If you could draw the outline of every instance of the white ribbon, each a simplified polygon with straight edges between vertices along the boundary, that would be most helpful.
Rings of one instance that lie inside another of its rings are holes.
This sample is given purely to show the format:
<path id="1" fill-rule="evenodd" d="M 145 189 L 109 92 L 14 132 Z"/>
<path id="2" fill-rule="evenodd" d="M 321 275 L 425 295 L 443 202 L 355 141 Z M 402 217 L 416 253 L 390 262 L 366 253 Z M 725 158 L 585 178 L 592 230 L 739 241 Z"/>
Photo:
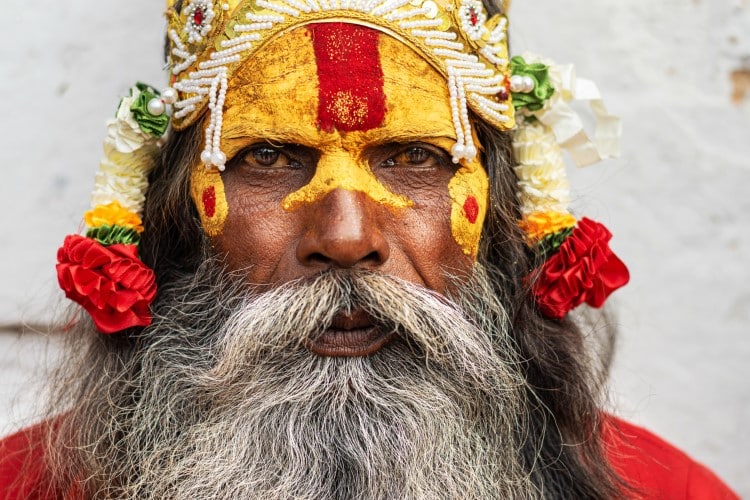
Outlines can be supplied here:
<path id="1" fill-rule="evenodd" d="M 581 167 L 593 164 L 602 160 L 619 156 L 622 130 L 620 118 L 608 112 L 596 84 L 588 79 L 576 78 L 573 64 L 563 66 L 550 66 L 550 76 L 556 91 L 545 107 L 534 114 L 543 124 L 551 129 L 561 147 L 568 151 L 576 165 Z M 588 101 L 595 119 L 595 130 L 593 140 L 588 134 L 579 115 L 570 107 L 569 102 L 577 101 Z"/>

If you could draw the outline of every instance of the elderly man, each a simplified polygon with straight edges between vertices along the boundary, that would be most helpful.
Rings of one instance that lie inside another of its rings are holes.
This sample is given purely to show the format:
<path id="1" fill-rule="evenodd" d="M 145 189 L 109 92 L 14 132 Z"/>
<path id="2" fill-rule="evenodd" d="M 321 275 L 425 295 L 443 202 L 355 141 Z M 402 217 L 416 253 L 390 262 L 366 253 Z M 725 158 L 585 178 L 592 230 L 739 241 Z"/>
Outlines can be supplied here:
<path id="1" fill-rule="evenodd" d="M 167 13 L 172 86 L 161 93 L 140 83 L 122 103 L 110 125 L 85 236 L 69 236 L 57 256 L 60 285 L 93 319 L 75 314 L 69 331 L 70 355 L 60 371 L 51 419 L 4 440 L 0 482 L 9 498 L 736 498 L 712 473 L 651 434 L 602 413 L 600 401 L 611 340 L 584 341 L 585 328 L 566 315 L 581 302 L 600 307 L 607 295 L 627 281 L 627 269 L 608 247 L 609 231 L 589 219 L 576 220 L 567 212 L 564 170 L 555 133 L 564 106 L 560 72 L 541 62 L 507 56 L 507 21 L 500 7 L 470 1 L 188 0 L 170 3 Z M 581 161 L 599 149 L 580 132 L 571 148 Z"/>

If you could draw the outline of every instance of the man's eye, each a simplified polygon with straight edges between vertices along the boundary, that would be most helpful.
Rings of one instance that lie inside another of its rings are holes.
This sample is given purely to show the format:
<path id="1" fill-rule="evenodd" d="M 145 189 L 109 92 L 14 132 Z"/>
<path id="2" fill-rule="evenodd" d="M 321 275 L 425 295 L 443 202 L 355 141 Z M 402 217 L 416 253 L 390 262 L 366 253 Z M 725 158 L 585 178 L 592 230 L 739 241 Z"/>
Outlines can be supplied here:
<path id="1" fill-rule="evenodd" d="M 285 154 L 278 150 L 272 147 L 263 145 L 251 148 L 243 157 L 243 161 L 248 165 L 266 168 L 298 168 L 301 166 L 299 161 L 291 159 Z"/>
<path id="2" fill-rule="evenodd" d="M 420 147 L 411 147 L 404 153 L 407 159 L 409 164 L 420 164 L 424 163 L 430 159 L 431 153 L 425 149 Z"/>
<path id="3" fill-rule="evenodd" d="M 414 146 L 406 149 L 394 156 L 382 162 L 381 166 L 386 167 L 394 167 L 399 165 L 413 167 L 432 167 L 442 165 L 441 157 L 436 153 L 424 147 Z"/>
<path id="4" fill-rule="evenodd" d="M 280 152 L 272 148 L 264 146 L 254 148 L 246 155 L 245 159 L 248 160 L 252 159 L 251 163 L 256 163 L 263 166 L 273 166 L 280 158 L 282 156 Z"/>

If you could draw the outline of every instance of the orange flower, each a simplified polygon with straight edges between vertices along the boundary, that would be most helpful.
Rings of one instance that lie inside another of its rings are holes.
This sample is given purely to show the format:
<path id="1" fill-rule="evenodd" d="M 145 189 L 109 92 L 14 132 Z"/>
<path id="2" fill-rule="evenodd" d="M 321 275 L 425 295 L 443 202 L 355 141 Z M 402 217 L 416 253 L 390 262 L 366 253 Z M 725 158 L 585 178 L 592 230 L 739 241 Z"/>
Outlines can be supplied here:
<path id="1" fill-rule="evenodd" d="M 106 205 L 99 205 L 83 214 L 85 221 L 88 227 L 93 228 L 107 225 L 112 226 L 116 225 L 133 229 L 139 233 L 143 232 L 143 228 L 142 221 L 139 215 L 129 211 L 121 206 L 119 202 L 114 201 Z"/>
<path id="2" fill-rule="evenodd" d="M 519 225 L 526 234 L 528 239 L 531 244 L 535 244 L 547 236 L 558 232 L 564 229 L 575 226 L 577 220 L 571 214 L 558 212 L 534 212 L 525 216 Z"/>

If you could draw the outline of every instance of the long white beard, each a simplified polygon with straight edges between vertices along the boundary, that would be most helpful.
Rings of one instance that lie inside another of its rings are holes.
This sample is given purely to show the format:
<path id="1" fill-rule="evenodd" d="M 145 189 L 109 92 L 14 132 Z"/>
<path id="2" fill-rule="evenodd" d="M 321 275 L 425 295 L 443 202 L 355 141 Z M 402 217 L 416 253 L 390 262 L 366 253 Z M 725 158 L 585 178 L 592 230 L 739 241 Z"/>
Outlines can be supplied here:
<path id="1" fill-rule="evenodd" d="M 237 293 L 223 299 L 233 309 L 226 320 L 214 321 L 216 296 L 190 297 L 189 292 L 161 312 L 146 335 L 153 340 L 138 357 L 138 377 L 128 383 L 139 395 L 130 406 L 115 401 L 108 410 L 117 430 L 108 431 L 118 441 L 111 459 L 122 462 L 104 467 L 119 486 L 104 494 L 136 498 L 386 499 L 405 498 L 528 498 L 535 494 L 522 464 L 520 440 L 526 427 L 523 378 L 518 372 L 502 309 L 480 269 L 452 302 L 429 290 L 373 273 L 327 273 L 310 282 L 290 284 L 245 300 Z M 383 329 L 396 329 L 399 339 L 370 357 L 334 358 L 317 356 L 304 348 L 304 342 L 327 328 L 336 312 L 363 307 Z"/>

